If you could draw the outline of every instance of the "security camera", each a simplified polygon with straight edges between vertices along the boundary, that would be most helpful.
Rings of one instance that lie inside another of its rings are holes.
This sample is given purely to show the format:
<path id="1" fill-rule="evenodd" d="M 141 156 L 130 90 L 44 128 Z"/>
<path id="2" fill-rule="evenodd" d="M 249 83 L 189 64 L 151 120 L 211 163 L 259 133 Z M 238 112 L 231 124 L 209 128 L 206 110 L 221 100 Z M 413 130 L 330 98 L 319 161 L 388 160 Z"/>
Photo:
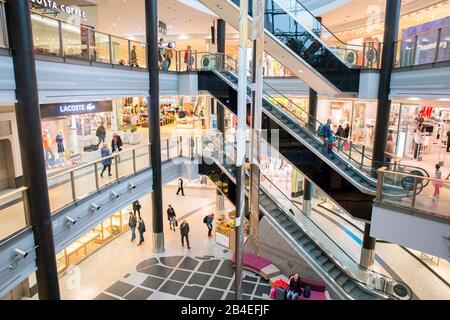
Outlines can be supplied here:
<path id="1" fill-rule="evenodd" d="M 91 209 L 93 212 L 98 211 L 101 207 L 101 206 L 95 203 L 92 203 L 91 205 Z"/>
<path id="2" fill-rule="evenodd" d="M 112 191 L 110 198 L 111 196 L 111 200 L 113 200 L 119 198 L 120 194 L 116 193 L 117 192 Z"/>
<path id="3" fill-rule="evenodd" d="M 129 190 L 132 190 L 136 188 L 136 187 L 131 181 L 128 186 Z"/>
<path id="4" fill-rule="evenodd" d="M 21 249 L 16 248 L 14 251 L 15 253 L 15 260 L 25 259 L 28 256 L 29 252 L 21 250 Z"/>
<path id="5" fill-rule="evenodd" d="M 71 227 L 75 225 L 76 224 L 78 219 L 75 219 L 71 217 L 65 217 L 65 220 L 66 226 L 70 228 Z"/>

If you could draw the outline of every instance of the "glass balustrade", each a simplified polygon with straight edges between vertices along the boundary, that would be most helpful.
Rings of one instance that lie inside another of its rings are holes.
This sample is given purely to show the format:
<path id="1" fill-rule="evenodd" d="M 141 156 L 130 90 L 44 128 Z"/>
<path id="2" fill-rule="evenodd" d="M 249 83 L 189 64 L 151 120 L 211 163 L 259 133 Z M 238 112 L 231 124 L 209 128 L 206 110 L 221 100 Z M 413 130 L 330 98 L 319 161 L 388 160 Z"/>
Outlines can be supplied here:
<path id="1" fill-rule="evenodd" d="M 402 39 L 395 43 L 396 50 L 394 66 L 398 68 L 407 67 L 418 65 L 430 64 L 439 62 L 450 61 L 450 26 L 448 25 L 443 27 L 424 32 L 411 37 Z"/>
<path id="2" fill-rule="evenodd" d="M 23 229 L 29 225 L 28 219 L 27 196 L 27 188 L 20 188 L 18 189 L 4 192 L 0 193 L 0 242 L 11 235 Z"/>
<path id="3" fill-rule="evenodd" d="M 8 46 L 8 40 L 6 26 L 6 20 L 4 6 L 4 2 L 1 0 L 0 1 L 0 48 L 7 48 Z"/>
<path id="4" fill-rule="evenodd" d="M 95 32 L 95 43 L 93 47 L 91 47 L 93 56 L 92 60 L 101 63 L 111 63 L 110 41 L 110 36 L 99 32 Z"/>
<path id="5" fill-rule="evenodd" d="M 61 56 L 63 53 L 61 46 L 61 39 L 59 29 L 61 27 L 61 23 L 59 21 L 36 14 L 31 15 L 34 46 L 35 53 L 50 56 Z"/>
<path id="6" fill-rule="evenodd" d="M 450 219 L 450 180 L 440 180 L 422 176 L 415 172 L 409 174 L 391 170 L 387 168 L 381 168 L 378 173 L 377 201 L 400 207 L 416 210 L 424 214 L 438 217 L 446 219 Z M 403 189 L 407 196 L 401 196 L 385 192 L 385 185 L 394 183 Z"/>

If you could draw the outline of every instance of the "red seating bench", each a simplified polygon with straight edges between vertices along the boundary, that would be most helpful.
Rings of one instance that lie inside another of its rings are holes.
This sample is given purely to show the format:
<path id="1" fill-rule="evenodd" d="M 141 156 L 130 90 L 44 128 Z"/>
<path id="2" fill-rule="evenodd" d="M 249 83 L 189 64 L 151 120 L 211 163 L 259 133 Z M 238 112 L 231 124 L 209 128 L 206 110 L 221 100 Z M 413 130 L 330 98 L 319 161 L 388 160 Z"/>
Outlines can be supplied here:
<path id="1" fill-rule="evenodd" d="M 297 300 L 327 300 L 326 292 L 326 288 L 325 284 L 300 277 L 300 284 L 303 290 L 304 290 L 305 286 L 310 286 L 311 290 L 311 294 L 309 298 L 305 298 L 303 295 L 299 296 Z"/>
<path id="2" fill-rule="evenodd" d="M 279 269 L 274 266 L 271 261 L 265 258 L 249 253 L 244 253 L 243 258 L 243 267 L 247 270 L 251 271 L 258 274 L 265 279 L 268 280 L 270 277 L 278 275 L 280 273 Z M 235 265 L 235 254 L 232 260 L 234 267 Z"/>

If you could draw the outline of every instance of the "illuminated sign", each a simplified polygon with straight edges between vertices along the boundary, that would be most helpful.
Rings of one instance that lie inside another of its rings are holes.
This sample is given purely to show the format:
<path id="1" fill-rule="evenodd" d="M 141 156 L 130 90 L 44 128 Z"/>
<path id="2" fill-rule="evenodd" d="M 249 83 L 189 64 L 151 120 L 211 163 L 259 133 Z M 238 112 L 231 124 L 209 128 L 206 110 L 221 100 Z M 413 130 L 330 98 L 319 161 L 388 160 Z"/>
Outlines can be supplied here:
<path id="1" fill-rule="evenodd" d="M 88 114 L 92 113 L 107 112 L 112 112 L 112 101 L 94 101 L 92 102 L 66 103 L 52 104 L 47 104 L 41 105 L 41 118 L 59 117 L 73 115 Z"/>
<path id="2" fill-rule="evenodd" d="M 49 0 L 30 0 L 31 3 L 36 4 L 45 8 L 51 9 L 59 12 L 77 16 L 84 18 L 86 18 L 86 12 L 81 10 L 79 7 L 69 5 L 59 4 L 55 1 Z"/>

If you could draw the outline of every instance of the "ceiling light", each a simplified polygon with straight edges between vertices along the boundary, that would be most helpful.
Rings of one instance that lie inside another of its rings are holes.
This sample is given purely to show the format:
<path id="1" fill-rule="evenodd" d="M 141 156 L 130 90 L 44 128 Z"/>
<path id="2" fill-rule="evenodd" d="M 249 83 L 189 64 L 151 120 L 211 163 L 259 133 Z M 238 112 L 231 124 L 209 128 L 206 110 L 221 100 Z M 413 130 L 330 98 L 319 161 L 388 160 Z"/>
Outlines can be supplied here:
<path id="1" fill-rule="evenodd" d="M 221 5 L 217 4 L 217 8 L 220 10 L 224 9 L 223 8 Z"/>

